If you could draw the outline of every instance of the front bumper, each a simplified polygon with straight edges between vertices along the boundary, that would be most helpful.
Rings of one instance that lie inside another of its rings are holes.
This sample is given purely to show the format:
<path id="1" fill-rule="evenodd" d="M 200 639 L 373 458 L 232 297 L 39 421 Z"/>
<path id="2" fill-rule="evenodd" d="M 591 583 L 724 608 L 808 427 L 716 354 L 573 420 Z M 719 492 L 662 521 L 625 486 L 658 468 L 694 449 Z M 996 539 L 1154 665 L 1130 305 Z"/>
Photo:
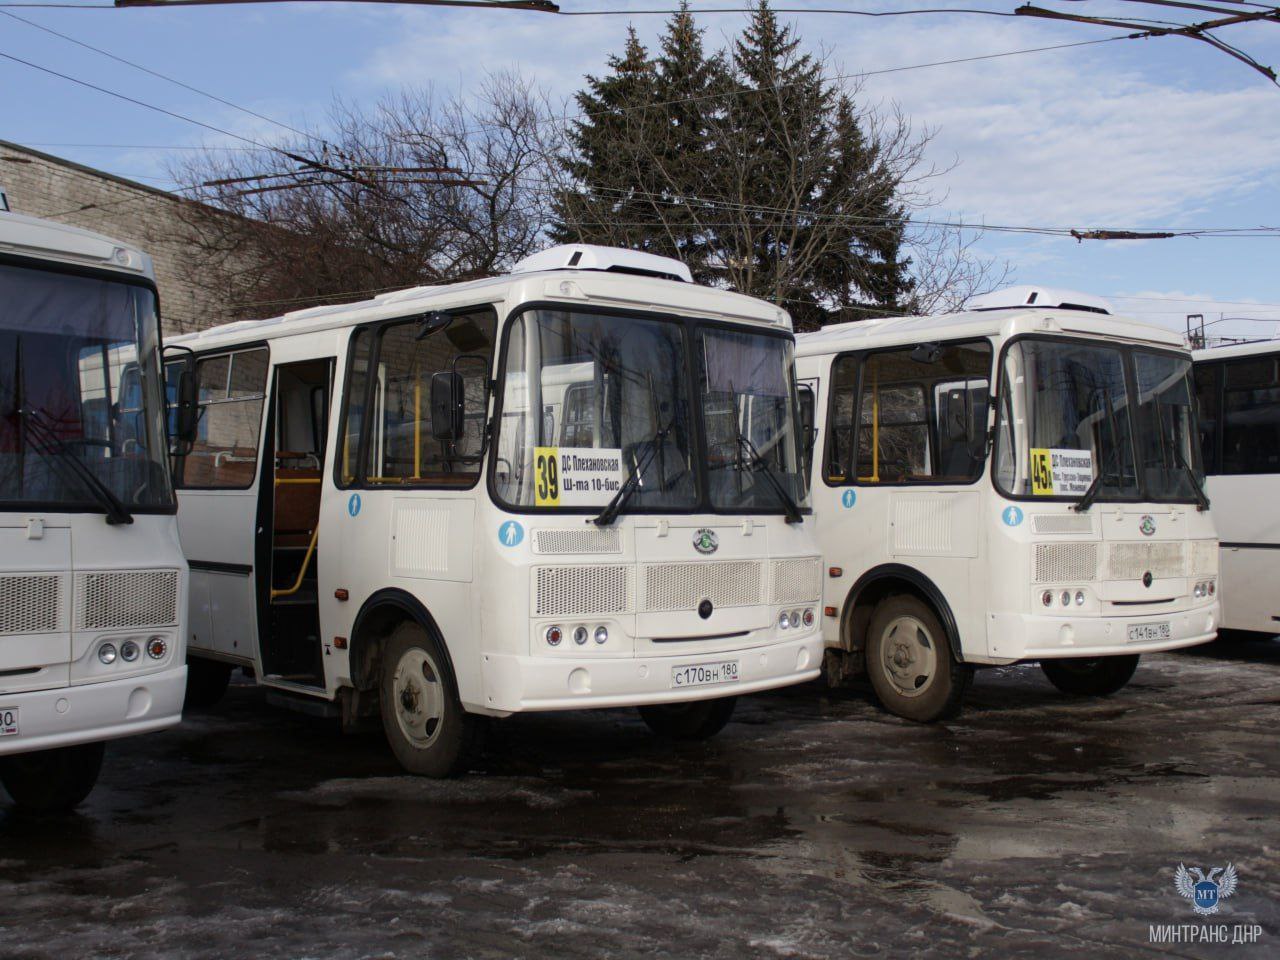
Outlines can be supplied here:
<path id="1" fill-rule="evenodd" d="M 745 649 L 699 653 L 686 651 L 677 656 L 643 656 L 632 658 L 538 658 L 525 656 L 484 654 L 482 668 L 485 703 L 465 705 L 470 709 L 495 715 L 523 712 L 638 706 L 701 700 L 752 693 L 810 680 L 818 677 L 824 644 L 820 631 L 815 630 L 806 637 Z M 715 663 L 738 660 L 739 674 L 737 682 L 672 689 L 672 668 L 699 663 Z"/>
<path id="2" fill-rule="evenodd" d="M 0 738 L 0 756 L 120 738 L 159 730 L 179 723 L 185 694 L 187 666 L 181 665 L 164 671 L 120 680 L 99 682 L 10 695 L 0 694 L 0 707 L 16 707 L 19 712 L 19 734 Z"/>
<path id="3" fill-rule="evenodd" d="M 1182 610 L 1122 617 L 1106 616 L 1058 617 L 1022 614 L 991 614 L 989 621 L 989 638 L 990 662 L 1002 664 L 1025 660 L 1141 654 L 1165 651 L 1191 646 L 1214 640 L 1220 620 L 1220 607 L 1216 600 L 1210 603 Z M 1171 635 L 1168 639 L 1128 642 L 1129 625 L 1152 624 L 1169 622 Z"/>

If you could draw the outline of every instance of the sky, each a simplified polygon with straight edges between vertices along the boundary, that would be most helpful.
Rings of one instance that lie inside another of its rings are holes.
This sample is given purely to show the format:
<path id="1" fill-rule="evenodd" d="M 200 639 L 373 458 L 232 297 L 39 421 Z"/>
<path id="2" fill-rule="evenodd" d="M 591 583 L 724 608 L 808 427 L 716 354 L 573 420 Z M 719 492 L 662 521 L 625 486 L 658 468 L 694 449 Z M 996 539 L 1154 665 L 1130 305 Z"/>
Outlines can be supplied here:
<path id="1" fill-rule="evenodd" d="M 871 19 L 821 11 L 835 8 L 874 11 L 962 5 L 958 0 L 775 0 L 783 20 L 794 24 L 806 46 L 829 57 L 834 72 L 858 80 L 858 103 L 883 114 L 898 108 L 932 137 L 927 159 L 943 173 L 931 183 L 936 203 L 929 218 L 995 225 L 1186 230 L 1280 225 L 1280 86 L 1204 43 L 1176 37 L 1124 40 L 975 62 L 901 70 L 896 68 L 1115 36 L 1119 31 L 1090 25 L 953 13 Z M 175 8 L 83 9 L 8 7 L 0 0 L 0 12 L 20 16 L 274 119 L 323 132 L 328 107 L 335 95 L 358 107 L 413 85 L 446 92 L 474 90 L 487 71 L 518 69 L 527 82 L 564 101 L 622 45 L 629 23 L 651 43 L 666 18 L 638 11 L 673 7 L 673 0 L 561 0 L 562 11 L 625 10 L 626 15 L 562 17 L 544 13 L 363 3 L 302 2 Z M 979 253 L 1011 267 L 1013 282 L 1060 286 L 1109 297 L 1118 311 L 1180 330 L 1188 313 L 1203 313 L 1214 334 L 1259 337 L 1280 333 L 1280 237 L 1098 242 L 987 231 L 976 242 Z M 237 146 L 238 140 L 94 91 L 0 56 L 0 137 L 164 188 L 174 160 L 200 145 Z M 283 129 L 8 17 L 0 15 L 0 55 L 8 54 L 252 139 L 275 140 Z M 1265 63 L 1280 66 L 1280 22 L 1234 26 L 1221 35 Z M 1159 9 L 1120 0 L 1042 0 L 1041 6 L 1097 15 L 1162 16 Z M 698 13 L 710 46 L 721 46 L 746 23 L 742 13 Z M 1009 11 L 1021 0 L 966 0 L 964 7 Z M 745 5 L 739 0 L 694 0 L 694 10 Z"/>

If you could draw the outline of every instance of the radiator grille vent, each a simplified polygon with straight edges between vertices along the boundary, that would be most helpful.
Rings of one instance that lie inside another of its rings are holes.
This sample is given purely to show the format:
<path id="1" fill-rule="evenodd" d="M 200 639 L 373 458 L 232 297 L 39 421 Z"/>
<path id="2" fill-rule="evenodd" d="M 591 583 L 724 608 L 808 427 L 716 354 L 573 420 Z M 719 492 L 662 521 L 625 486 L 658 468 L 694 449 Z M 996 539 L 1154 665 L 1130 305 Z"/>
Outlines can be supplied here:
<path id="1" fill-rule="evenodd" d="M 77 629 L 112 629 L 170 625 L 177 621 L 179 571 L 173 570 L 135 571 L 78 573 L 76 577 L 76 607 L 75 624 Z"/>
<path id="2" fill-rule="evenodd" d="M 1180 577 L 1185 576 L 1184 545 L 1182 541 L 1166 541 L 1162 542 L 1127 542 L 1110 544 L 1108 578 L 1114 580 L 1129 580 L 1140 579 L 1149 571 L 1155 579 Z"/>
<path id="3" fill-rule="evenodd" d="M 1035 549 L 1034 578 L 1036 583 L 1091 582 L 1097 578 L 1097 543 L 1038 544 Z"/>
<path id="4" fill-rule="evenodd" d="M 821 580 L 820 561 L 815 558 L 779 560 L 773 564 L 773 579 L 772 602 L 778 604 L 787 604 L 815 602 L 821 597 Z"/>
<path id="5" fill-rule="evenodd" d="M 1215 540 L 1200 540 L 1191 542 L 1191 576 L 1197 577 L 1216 576 L 1219 572 L 1219 543 Z"/>
<path id="6" fill-rule="evenodd" d="M 631 582 L 631 567 L 623 565 L 541 567 L 536 569 L 535 596 L 535 615 L 543 617 L 586 616 L 627 613 L 630 606 Z"/>
<path id="7" fill-rule="evenodd" d="M 645 610 L 656 611 L 694 610 L 703 599 L 709 599 L 717 607 L 751 606 L 761 602 L 763 565 L 758 561 L 724 561 L 720 562 L 695 562 L 651 565 L 645 568 Z"/>
<path id="8" fill-rule="evenodd" d="M 1032 529 L 1034 534 L 1060 535 L 1067 534 L 1087 534 L 1093 531 L 1092 521 L 1088 515 L 1074 513 L 1067 514 L 1047 514 L 1034 516 L 1032 523 Z"/>
<path id="9" fill-rule="evenodd" d="M 568 554 L 618 554 L 622 552 L 622 540 L 620 530 L 614 529 L 548 530 L 536 530 L 534 537 L 534 553 L 545 555 Z"/>
<path id="10" fill-rule="evenodd" d="M 59 627 L 62 593 L 62 577 L 58 574 L 0 575 L 0 634 L 25 634 L 57 631 Z"/>

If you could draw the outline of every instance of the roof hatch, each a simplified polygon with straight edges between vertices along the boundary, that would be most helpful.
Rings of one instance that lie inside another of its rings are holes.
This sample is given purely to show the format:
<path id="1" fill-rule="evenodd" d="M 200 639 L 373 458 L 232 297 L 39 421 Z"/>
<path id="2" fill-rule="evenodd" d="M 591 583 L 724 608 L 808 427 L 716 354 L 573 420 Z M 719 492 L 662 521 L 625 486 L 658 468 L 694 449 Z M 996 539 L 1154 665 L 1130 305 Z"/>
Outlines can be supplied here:
<path id="1" fill-rule="evenodd" d="M 970 310 L 984 310 L 1028 307 L 1076 310 L 1111 315 L 1113 311 L 1109 302 L 1097 296 L 1072 290 L 1035 285 L 1021 285 L 1006 288 L 971 298 L 965 306 Z"/>
<path id="2" fill-rule="evenodd" d="M 571 244 L 552 247 L 520 260 L 511 270 L 511 274 L 517 274 L 556 270 L 587 270 L 633 274 L 691 283 L 693 279 L 688 267 L 676 259 L 620 248 L 583 244 Z"/>

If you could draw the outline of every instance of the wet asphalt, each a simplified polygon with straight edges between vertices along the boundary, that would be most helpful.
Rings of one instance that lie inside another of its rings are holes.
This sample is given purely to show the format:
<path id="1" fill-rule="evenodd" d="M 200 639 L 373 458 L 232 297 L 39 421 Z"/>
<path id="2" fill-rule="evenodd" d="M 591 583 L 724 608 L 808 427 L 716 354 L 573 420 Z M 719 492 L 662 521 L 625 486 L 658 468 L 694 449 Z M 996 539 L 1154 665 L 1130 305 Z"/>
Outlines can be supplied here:
<path id="1" fill-rule="evenodd" d="M 883 714 L 863 687 L 831 692 L 815 685 L 744 699 L 727 730 L 710 743 L 671 745 L 655 741 L 630 710 L 517 717 L 493 725 L 488 751 L 468 775 L 445 783 L 402 776 L 378 732 L 342 736 L 334 723 L 269 707 L 261 690 L 236 685 L 219 708 L 191 715 L 174 731 L 113 744 L 96 793 L 72 816 L 33 819 L 0 802 L 0 957 L 623 957 L 1100 956 L 1280 956 L 1280 640 L 1220 642 L 1195 652 L 1145 658 L 1129 688 L 1106 700 L 1075 700 L 1057 693 L 1034 666 L 981 671 L 959 720 L 929 727 Z M 1212 922 L 1261 927 L 1259 944 L 1150 944 L 1150 925 L 1203 923 L 1173 888 L 1178 862 L 1206 867 L 1236 864 L 1240 886 Z"/>

